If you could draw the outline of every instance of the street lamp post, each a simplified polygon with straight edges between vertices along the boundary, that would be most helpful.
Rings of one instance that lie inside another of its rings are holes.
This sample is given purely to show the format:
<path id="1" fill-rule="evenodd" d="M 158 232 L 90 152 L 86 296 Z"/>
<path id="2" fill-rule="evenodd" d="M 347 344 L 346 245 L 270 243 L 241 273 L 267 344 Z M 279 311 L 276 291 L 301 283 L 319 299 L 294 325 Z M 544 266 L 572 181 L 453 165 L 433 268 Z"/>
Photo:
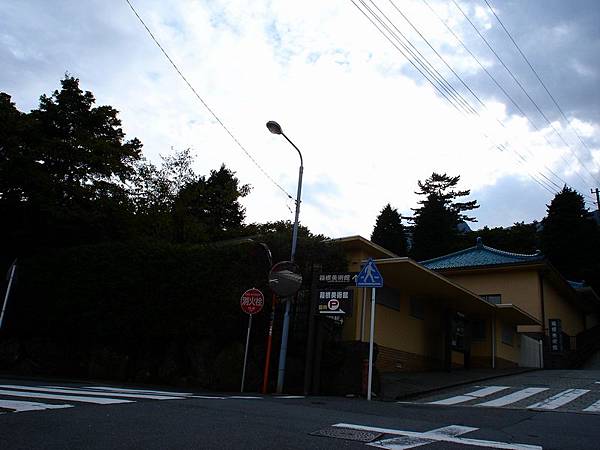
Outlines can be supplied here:
<path id="1" fill-rule="evenodd" d="M 300 159 L 296 204 L 295 215 L 295 219 L 293 228 L 292 243 L 290 261 L 294 263 L 297 242 L 298 228 L 303 170 L 303 160 L 301 152 L 295 144 L 284 134 L 280 125 L 274 121 L 269 121 L 266 125 L 271 133 L 281 135 L 295 148 L 299 155 Z M 285 369 L 289 329 L 291 302 L 292 298 L 287 298 L 284 317 L 279 360 L 277 386 L 276 392 L 280 395 L 283 391 L 285 374 Z"/>

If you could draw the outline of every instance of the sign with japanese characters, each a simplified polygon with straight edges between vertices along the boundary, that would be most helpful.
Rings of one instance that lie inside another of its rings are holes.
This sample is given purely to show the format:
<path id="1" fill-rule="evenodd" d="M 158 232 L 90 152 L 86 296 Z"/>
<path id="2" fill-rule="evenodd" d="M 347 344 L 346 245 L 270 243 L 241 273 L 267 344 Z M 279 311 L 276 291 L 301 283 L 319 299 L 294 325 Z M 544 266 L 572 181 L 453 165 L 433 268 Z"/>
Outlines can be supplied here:
<path id="1" fill-rule="evenodd" d="M 551 351 L 556 352 L 563 352 L 563 345 L 562 326 L 561 319 L 549 319 L 549 332 Z"/>
<path id="2" fill-rule="evenodd" d="M 340 285 L 349 285 L 353 284 L 353 279 L 357 273 L 348 273 L 323 273 L 319 274 L 318 279 L 318 284 L 323 286 Z"/>
<path id="3" fill-rule="evenodd" d="M 319 314 L 328 315 L 345 315 L 349 316 L 352 314 L 353 298 L 353 290 L 346 290 L 320 289 L 318 292 L 318 310 Z"/>

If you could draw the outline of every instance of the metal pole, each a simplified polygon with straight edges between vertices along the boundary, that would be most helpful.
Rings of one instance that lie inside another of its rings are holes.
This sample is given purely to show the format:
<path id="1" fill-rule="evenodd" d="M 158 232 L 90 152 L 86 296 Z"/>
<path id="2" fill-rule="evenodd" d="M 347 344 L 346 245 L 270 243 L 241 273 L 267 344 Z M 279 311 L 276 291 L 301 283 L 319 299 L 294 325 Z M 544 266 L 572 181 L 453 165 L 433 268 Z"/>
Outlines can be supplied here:
<path id="1" fill-rule="evenodd" d="M 365 329 L 366 311 L 365 312 L 366 305 L 366 294 L 367 290 L 363 288 L 362 291 L 362 295 L 361 314 L 361 318 L 360 337 L 360 341 L 364 343 L 364 333 Z"/>
<path id="2" fill-rule="evenodd" d="M 275 310 L 275 293 L 272 296 L 272 308 L 270 316 L 268 336 L 267 345 L 265 365 L 264 371 L 262 391 L 263 394 L 267 394 L 269 377 L 270 361 L 272 342 L 273 330 Z"/>
<path id="3" fill-rule="evenodd" d="M 492 322 L 492 331 L 491 335 L 492 341 L 492 369 L 495 369 L 496 357 L 496 320 L 495 313 L 494 315 L 493 313 L 491 322 Z"/>
<path id="4" fill-rule="evenodd" d="M 367 398 L 370 402 L 372 394 L 372 379 L 373 357 L 374 329 L 375 321 L 375 288 L 372 288 L 371 299 L 371 306 L 370 329 L 369 352 L 368 384 L 368 389 Z"/>
<path id="5" fill-rule="evenodd" d="M 16 260 L 15 260 L 12 265 L 10 270 L 9 281 L 5 295 L 2 310 L 0 314 L 0 330 L 2 327 L 2 325 L 8 300 L 12 285 L 16 268 Z"/>
<path id="6" fill-rule="evenodd" d="M 289 331 L 290 312 L 292 299 L 290 296 L 286 301 L 282 334 L 282 339 L 279 358 L 277 387 L 276 391 L 279 395 L 283 392 L 283 388 L 285 375 L 285 369 Z M 300 151 L 292 141 L 282 132 L 281 133 L 285 138 L 297 151 L 300 157 L 300 163 L 299 172 L 297 193 L 295 215 L 295 219 L 293 229 L 292 244 L 290 261 L 294 263 L 297 240 L 300 205 L 302 184 L 303 168 L 303 159 Z"/>
<path id="7" fill-rule="evenodd" d="M 247 359 L 249 344 L 252 320 L 253 315 L 251 314 L 250 313 L 249 317 L 247 333 L 247 337 L 246 341 L 244 359 L 242 377 L 240 393 L 244 393 L 245 375 L 246 371 Z"/>

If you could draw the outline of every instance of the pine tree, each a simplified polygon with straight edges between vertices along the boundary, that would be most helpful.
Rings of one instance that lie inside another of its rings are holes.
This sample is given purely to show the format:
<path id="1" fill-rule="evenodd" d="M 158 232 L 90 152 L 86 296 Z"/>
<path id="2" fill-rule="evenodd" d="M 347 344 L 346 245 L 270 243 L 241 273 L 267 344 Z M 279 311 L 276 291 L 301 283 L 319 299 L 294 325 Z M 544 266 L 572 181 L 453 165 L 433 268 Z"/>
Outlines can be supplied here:
<path id="1" fill-rule="evenodd" d="M 414 213 L 412 220 L 414 224 L 413 228 L 411 256 L 419 261 L 442 255 L 457 250 L 461 242 L 457 228 L 458 223 L 462 221 L 474 222 L 476 219 L 465 214 L 465 212 L 473 210 L 479 207 L 476 200 L 461 202 L 456 199 L 470 195 L 470 190 L 455 190 L 461 176 L 450 177 L 446 174 L 438 174 L 434 172 L 425 182 L 418 181 L 419 190 L 416 194 L 426 197 L 419 201 L 420 207 L 413 209 Z"/>
<path id="2" fill-rule="evenodd" d="M 547 215 L 542 222 L 543 227 L 540 233 L 540 238 L 542 250 L 552 263 L 565 277 L 578 280 L 587 278 L 589 282 L 598 277 L 598 252 L 600 248 L 600 237 L 597 224 L 590 218 L 589 212 L 585 207 L 584 199 L 579 193 L 565 186 L 553 199 L 547 207 Z"/>
<path id="3" fill-rule="evenodd" d="M 401 220 L 401 217 L 397 210 L 388 203 L 382 210 L 377 218 L 371 237 L 371 241 L 387 249 L 400 256 L 405 256 L 407 253 L 407 248 L 405 230 Z"/>

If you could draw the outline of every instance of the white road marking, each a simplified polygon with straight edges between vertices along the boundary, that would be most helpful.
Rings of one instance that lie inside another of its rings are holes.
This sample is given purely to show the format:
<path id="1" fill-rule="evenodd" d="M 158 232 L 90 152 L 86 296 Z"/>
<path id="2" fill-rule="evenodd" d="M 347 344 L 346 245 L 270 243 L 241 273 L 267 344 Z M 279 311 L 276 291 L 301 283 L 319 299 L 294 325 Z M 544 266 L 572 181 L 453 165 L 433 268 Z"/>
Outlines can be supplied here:
<path id="1" fill-rule="evenodd" d="M 189 398 L 211 399 L 216 399 L 223 400 L 227 398 L 228 397 L 212 396 L 194 395 Z"/>
<path id="2" fill-rule="evenodd" d="M 529 388 L 526 388 L 510 394 L 504 396 L 497 399 L 477 404 L 474 406 L 496 407 L 500 407 L 514 403 L 544 391 L 548 390 L 548 388 L 540 388 L 533 387 Z"/>
<path id="3" fill-rule="evenodd" d="M 149 390 L 137 389 L 131 389 L 110 387 L 98 386 L 85 386 L 81 389 L 92 390 L 96 390 L 114 392 L 118 392 L 140 394 L 150 394 L 172 396 L 191 396 L 195 394 L 191 393 L 176 392 L 164 391 Z"/>
<path id="4" fill-rule="evenodd" d="M 287 399 L 301 399 L 305 398 L 305 396 L 289 395 L 285 396 L 285 395 L 283 396 L 275 396 L 272 398 Z"/>
<path id="5" fill-rule="evenodd" d="M 489 386 L 466 394 L 428 403 L 430 404 L 445 405 L 452 405 L 465 402 L 493 394 L 509 388 L 508 386 Z"/>
<path id="6" fill-rule="evenodd" d="M 70 394 L 101 395 L 115 397 L 126 397 L 142 399 L 165 400 L 171 400 L 180 399 L 184 397 L 150 395 L 115 393 L 109 393 L 97 391 L 89 391 L 81 389 L 76 389 L 60 387 L 44 387 L 32 386 L 10 385 L 0 385 L 0 388 L 37 391 L 42 392 L 46 392 L 62 394 Z"/>
<path id="7" fill-rule="evenodd" d="M 404 436 L 380 440 L 366 444 L 375 447 L 397 450 L 403 450 L 417 447 L 435 442 L 432 440 L 412 437 Z M 454 425 L 449 426 L 429 431 L 429 433 L 439 434 L 445 436 L 459 436 L 478 429 L 479 428 L 466 427 Z"/>
<path id="8" fill-rule="evenodd" d="M 600 401 L 597 401 L 588 407 L 583 410 L 583 411 L 590 412 L 600 412 Z"/>
<path id="9" fill-rule="evenodd" d="M 253 396 L 239 396 L 235 395 L 237 396 L 230 396 L 226 398 L 235 399 L 263 399 L 263 397 Z"/>
<path id="10" fill-rule="evenodd" d="M 72 407 L 72 405 L 66 404 L 59 405 L 53 404 L 48 404 L 36 402 L 19 401 L 0 399 L 0 408 L 13 409 L 13 412 L 19 412 L 40 410 L 53 409 L 59 409 Z"/>
<path id="11" fill-rule="evenodd" d="M 449 433 L 439 433 L 441 429 L 423 432 L 416 432 L 374 427 L 353 424 L 339 423 L 332 426 L 336 427 L 353 429 L 363 431 L 369 431 L 415 438 L 414 447 L 427 444 L 432 442 L 447 442 L 480 447 L 510 450 L 543 450 L 542 446 L 516 443 L 508 443 L 493 441 L 464 438 L 458 437 Z M 413 448 L 411 447 L 395 447 L 392 443 L 389 447 L 383 446 L 379 446 L 381 448 L 395 449 L 400 448 Z M 366 445 L 377 446 L 375 441 Z M 469 431 L 479 430 L 474 428 Z"/>
<path id="12" fill-rule="evenodd" d="M 552 410 L 564 405 L 589 392 L 591 390 L 585 389 L 568 389 L 537 403 L 531 405 L 526 408 L 531 409 L 545 409 Z"/>
<path id="13" fill-rule="evenodd" d="M 61 400 L 81 402 L 87 403 L 104 404 L 129 403 L 133 401 L 120 399 L 96 397 L 89 397 L 69 395 L 61 395 L 38 392 L 27 391 L 7 390 L 0 390 L 0 395 L 14 396 L 18 397 L 39 398 Z"/>

